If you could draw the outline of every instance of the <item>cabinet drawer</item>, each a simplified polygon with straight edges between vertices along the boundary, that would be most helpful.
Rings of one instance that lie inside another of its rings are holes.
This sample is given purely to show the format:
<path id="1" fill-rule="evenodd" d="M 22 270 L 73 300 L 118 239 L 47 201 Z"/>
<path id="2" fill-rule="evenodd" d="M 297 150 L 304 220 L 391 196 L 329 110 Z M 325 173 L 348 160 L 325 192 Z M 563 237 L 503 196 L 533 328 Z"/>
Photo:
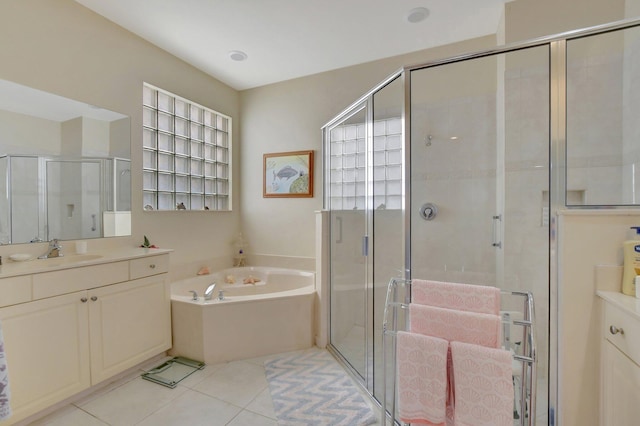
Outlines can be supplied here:
<path id="1" fill-rule="evenodd" d="M 19 276 L 1 279 L 0 280 L 0 307 L 31 301 L 32 297 L 31 277 L 29 274 L 24 276 Z"/>
<path id="2" fill-rule="evenodd" d="M 33 299 L 39 299 L 102 286 L 127 281 L 129 272 L 128 267 L 128 261 L 116 262 L 68 269 L 56 271 L 41 273 L 33 275 Z"/>
<path id="3" fill-rule="evenodd" d="M 169 256 L 165 254 L 166 255 L 158 255 L 130 260 L 130 279 L 136 279 L 168 272 L 169 268 Z"/>
<path id="4" fill-rule="evenodd" d="M 605 316 L 603 336 L 635 362 L 640 365 L 640 321 L 622 310 L 607 303 L 605 305 Z M 615 327 L 623 331 L 612 334 L 611 327 Z"/>

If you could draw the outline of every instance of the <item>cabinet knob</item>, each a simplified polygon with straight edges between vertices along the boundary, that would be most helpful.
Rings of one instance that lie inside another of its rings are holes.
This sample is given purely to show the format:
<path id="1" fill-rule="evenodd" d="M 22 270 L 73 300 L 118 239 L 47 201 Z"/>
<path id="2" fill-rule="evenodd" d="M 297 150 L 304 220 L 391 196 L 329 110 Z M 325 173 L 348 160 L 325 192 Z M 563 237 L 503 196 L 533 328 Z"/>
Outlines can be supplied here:
<path id="1" fill-rule="evenodd" d="M 88 299 L 85 297 L 83 297 L 80 299 L 82 303 L 86 303 Z"/>
<path id="2" fill-rule="evenodd" d="M 621 328 L 619 328 L 613 325 L 612 324 L 609 328 L 610 333 L 614 335 L 619 333 L 619 334 L 623 335 L 624 333 L 623 329 Z"/>
<path id="3" fill-rule="evenodd" d="M 155 269 L 156 267 L 156 265 L 155 264 L 151 264 L 148 266 L 152 269 Z"/>
<path id="4" fill-rule="evenodd" d="M 96 302 L 98 298 L 97 297 L 97 296 L 93 296 L 92 295 L 91 300 L 95 302 L 95 300 Z"/>

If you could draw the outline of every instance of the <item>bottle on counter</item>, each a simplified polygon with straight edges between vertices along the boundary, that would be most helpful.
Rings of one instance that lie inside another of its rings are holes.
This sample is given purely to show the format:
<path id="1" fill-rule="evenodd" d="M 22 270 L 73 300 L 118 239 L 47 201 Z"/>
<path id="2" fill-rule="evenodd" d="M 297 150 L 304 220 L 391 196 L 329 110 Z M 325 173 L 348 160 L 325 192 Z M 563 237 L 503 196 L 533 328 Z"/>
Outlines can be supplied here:
<path id="1" fill-rule="evenodd" d="M 631 296 L 635 296 L 636 289 L 635 288 L 635 280 L 636 276 L 640 275 L 640 227 L 630 227 L 634 230 L 633 237 L 623 243 L 624 264 L 623 271 L 622 293 Z"/>

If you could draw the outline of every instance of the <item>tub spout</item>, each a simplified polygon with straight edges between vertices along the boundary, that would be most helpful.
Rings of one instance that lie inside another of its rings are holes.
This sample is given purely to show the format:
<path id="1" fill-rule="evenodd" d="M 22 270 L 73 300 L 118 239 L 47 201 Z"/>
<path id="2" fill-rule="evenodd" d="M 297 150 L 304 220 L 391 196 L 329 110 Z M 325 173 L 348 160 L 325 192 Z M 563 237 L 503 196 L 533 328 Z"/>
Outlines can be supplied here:
<path id="1" fill-rule="evenodd" d="M 214 290 L 216 286 L 216 284 L 214 281 L 213 283 L 209 285 L 206 289 L 204 293 L 204 299 L 207 300 L 211 300 L 213 295 Z"/>
<path id="2" fill-rule="evenodd" d="M 194 290 L 190 290 L 190 291 L 192 294 L 192 299 L 193 301 L 197 301 L 198 300 L 198 296 L 196 291 Z"/>

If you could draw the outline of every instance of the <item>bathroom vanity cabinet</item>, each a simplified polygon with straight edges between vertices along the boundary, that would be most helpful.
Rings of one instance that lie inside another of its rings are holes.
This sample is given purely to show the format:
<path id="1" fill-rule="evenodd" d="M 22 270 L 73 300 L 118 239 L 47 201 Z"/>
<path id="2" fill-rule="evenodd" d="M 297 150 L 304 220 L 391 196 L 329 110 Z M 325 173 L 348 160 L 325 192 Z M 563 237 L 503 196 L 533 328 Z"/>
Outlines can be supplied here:
<path id="1" fill-rule="evenodd" d="M 620 293 L 610 292 L 597 292 L 604 301 L 603 306 L 601 376 L 602 381 L 601 406 L 601 426 L 628 426 L 637 425 L 640 417 L 640 301 Z"/>
<path id="2" fill-rule="evenodd" d="M 169 349 L 171 345 L 170 300 L 168 281 L 169 253 L 148 256 L 144 254 L 129 260 L 101 258 L 102 263 L 84 266 L 67 265 L 62 269 L 27 274 L 0 279 L 0 320 L 3 330 L 11 390 L 12 423 L 53 405 Z"/>

